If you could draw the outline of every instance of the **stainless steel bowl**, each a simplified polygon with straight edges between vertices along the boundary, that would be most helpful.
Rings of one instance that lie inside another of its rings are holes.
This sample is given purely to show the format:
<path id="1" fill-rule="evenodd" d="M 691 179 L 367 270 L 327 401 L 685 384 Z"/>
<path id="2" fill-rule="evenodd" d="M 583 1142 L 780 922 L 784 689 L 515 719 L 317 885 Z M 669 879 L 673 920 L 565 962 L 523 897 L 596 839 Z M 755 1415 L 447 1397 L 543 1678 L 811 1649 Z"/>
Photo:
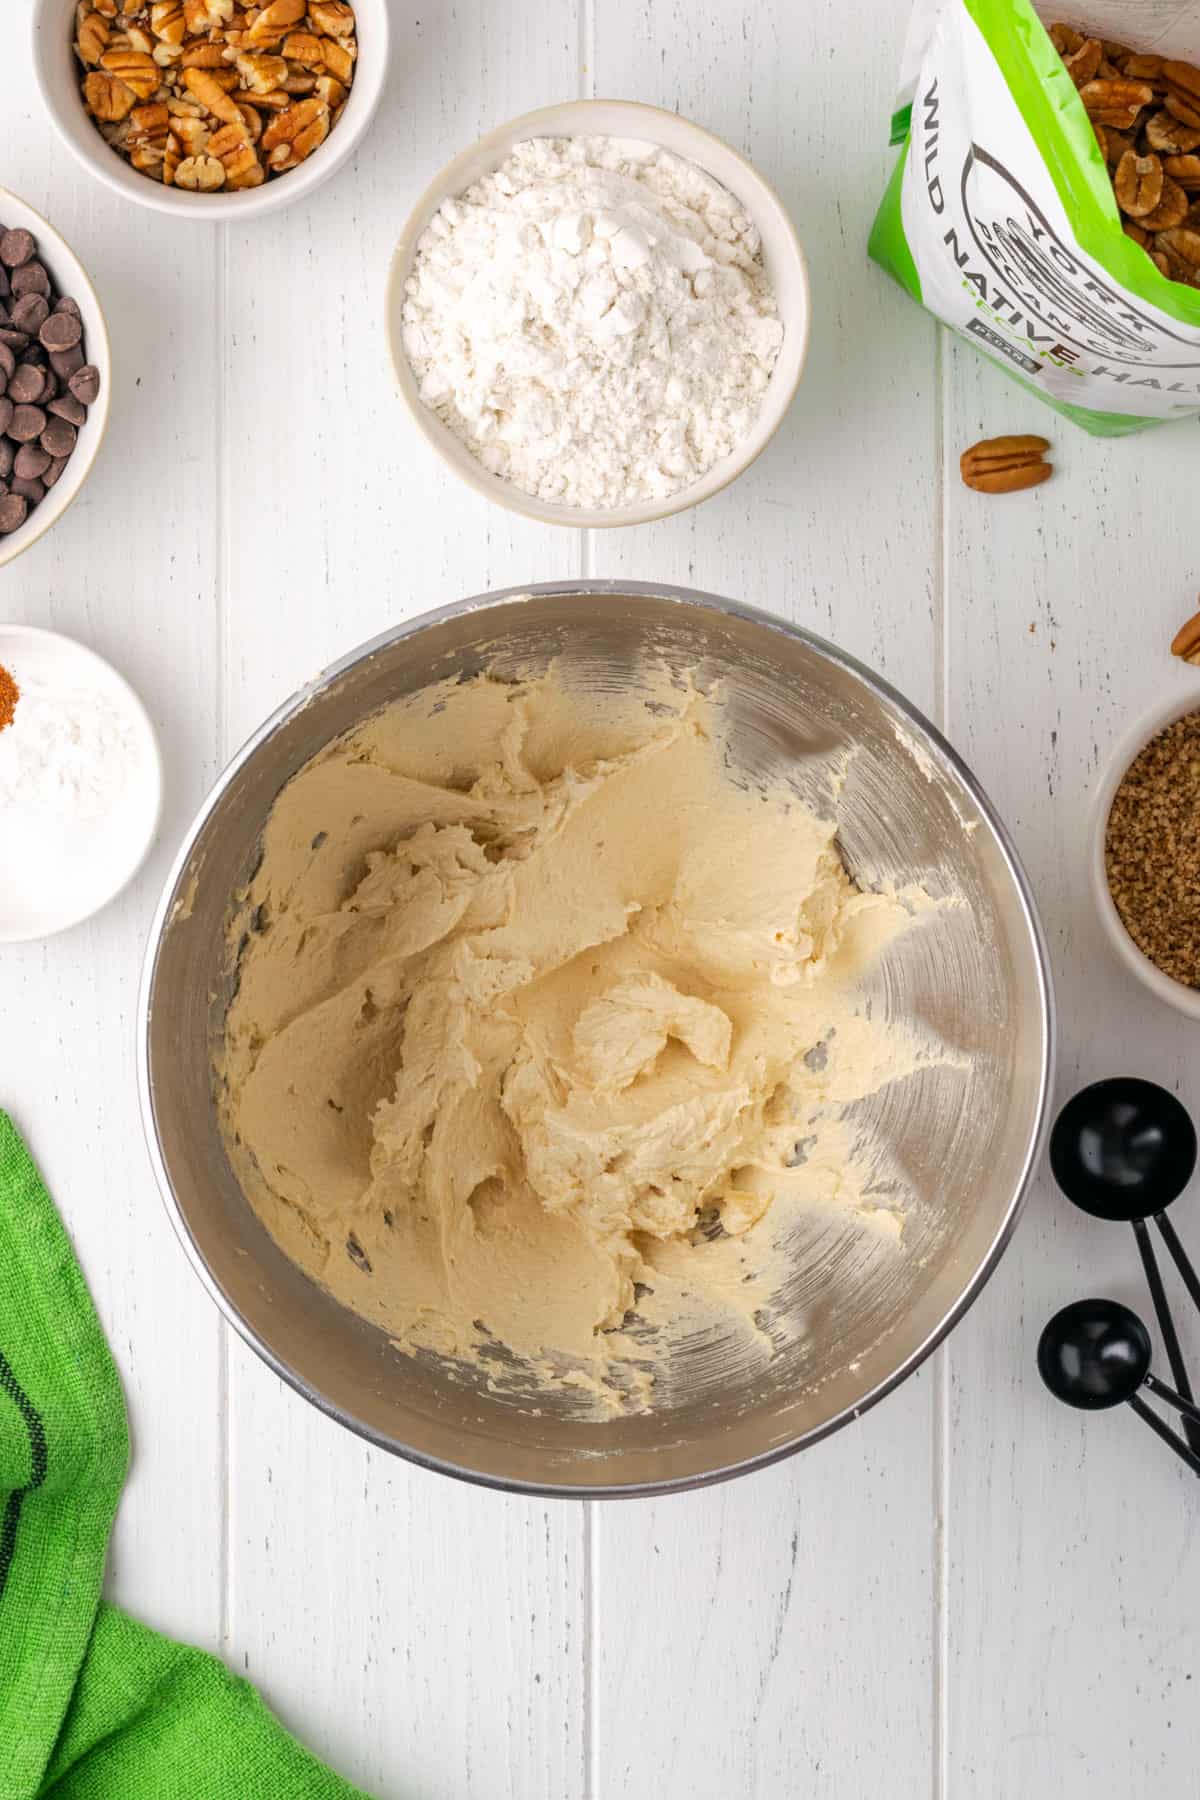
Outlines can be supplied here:
<path id="1" fill-rule="evenodd" d="M 1003 828 L 969 772 L 931 726 L 894 691 L 837 650 L 782 622 L 728 601 L 679 589 L 595 582 L 489 594 L 420 618 L 354 652 L 286 704 L 239 753 L 208 797 L 170 875 L 150 938 L 140 1006 L 140 1075 L 146 1132 L 162 1191 L 185 1250 L 227 1318 L 264 1360 L 313 1403 L 368 1439 L 424 1465 L 498 1487 L 552 1494 L 615 1495 L 693 1486 L 765 1464 L 821 1438 L 880 1399 L 918 1365 L 977 1295 L 1012 1232 L 1042 1134 L 1052 1063 L 1052 1001 L 1045 951 L 1030 891 Z M 795 1277 L 786 1299 L 805 1310 L 808 1334 L 756 1374 L 705 1356 L 669 1409 L 604 1423 L 581 1422 L 551 1398 L 536 1412 L 435 1358 L 399 1355 L 382 1331 L 344 1309 L 285 1258 L 249 1208 L 226 1158 L 215 1113 L 209 1060 L 233 983 L 225 935 L 231 897 L 254 868 L 265 818 L 282 785 L 323 745 L 387 702 L 457 671 L 531 667 L 558 656 L 572 680 L 598 691 L 637 685 L 647 652 L 722 681 L 729 706 L 732 760 L 748 780 L 781 776 L 818 797 L 830 754 L 852 749 L 838 815 L 846 863 L 865 881 L 913 881 L 966 902 L 888 951 L 872 981 L 874 1006 L 890 1016 L 920 1023 L 970 1059 L 969 1071 L 932 1067 L 861 1104 L 863 1115 L 886 1134 L 916 1196 L 900 1256 L 868 1255 L 862 1234 L 822 1216 L 795 1245 Z"/>

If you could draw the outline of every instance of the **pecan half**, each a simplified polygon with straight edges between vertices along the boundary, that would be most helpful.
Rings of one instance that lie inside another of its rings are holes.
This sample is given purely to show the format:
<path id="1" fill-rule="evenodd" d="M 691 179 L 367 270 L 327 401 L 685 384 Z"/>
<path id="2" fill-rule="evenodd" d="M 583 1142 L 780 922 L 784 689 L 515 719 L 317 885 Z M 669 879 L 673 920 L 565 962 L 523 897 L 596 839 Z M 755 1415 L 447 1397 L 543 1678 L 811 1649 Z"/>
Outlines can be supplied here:
<path id="1" fill-rule="evenodd" d="M 183 80 L 186 87 L 202 107 L 224 123 L 240 127 L 242 121 L 237 105 L 211 71 L 199 69 L 189 69 L 184 72 Z"/>
<path id="2" fill-rule="evenodd" d="M 248 47 L 259 49 L 274 49 L 288 30 L 299 22 L 305 12 L 305 0 L 270 0 L 246 31 L 245 40 Z"/>
<path id="3" fill-rule="evenodd" d="M 1121 210 L 1133 218 L 1142 218 L 1154 212 L 1162 200 L 1164 184 L 1163 165 L 1156 155 L 1140 156 L 1130 149 L 1120 160 L 1113 179 L 1114 192 Z"/>
<path id="4" fill-rule="evenodd" d="M 290 62 L 298 63 L 315 68 L 320 68 L 324 61 L 320 37 L 313 32 L 289 32 L 282 44 L 280 54 Z"/>
<path id="5" fill-rule="evenodd" d="M 273 169 L 280 170 L 293 167 L 304 159 L 324 140 L 329 128 L 329 108 L 318 95 L 301 100 L 278 114 L 264 130 L 260 146 Z"/>
<path id="6" fill-rule="evenodd" d="M 1175 61 L 1165 61 L 1162 72 L 1167 91 L 1166 106 L 1177 117 L 1194 126 L 1200 126 L 1200 70 L 1187 63 Z"/>
<path id="7" fill-rule="evenodd" d="M 1092 119 L 1093 128 L 1105 160 L 1110 168 L 1115 168 L 1126 153 L 1134 148 L 1129 137 L 1112 126 L 1105 126 Z"/>
<path id="8" fill-rule="evenodd" d="M 209 144 L 209 151 L 219 158 L 224 167 L 226 184 L 232 190 L 261 186 L 266 176 L 256 150 L 250 140 L 245 120 L 239 116 L 238 126 L 228 126 L 213 135 Z"/>
<path id="9" fill-rule="evenodd" d="M 1166 83 L 1163 72 L 1165 60 L 1160 56 L 1149 54 L 1131 54 L 1124 61 L 1121 67 L 1121 73 L 1126 79 L 1145 83 L 1152 86 L 1157 94 L 1165 93 Z"/>
<path id="10" fill-rule="evenodd" d="M 1060 56 L 1064 58 L 1069 54 L 1074 54 L 1082 47 L 1084 40 L 1080 33 L 1063 23 L 1055 23 L 1049 27 L 1049 36 Z"/>
<path id="11" fill-rule="evenodd" d="M 111 74 L 95 71 L 86 77 L 83 89 L 86 105 L 97 120 L 110 123 L 124 119 L 135 104 L 137 97 L 131 89 Z"/>
<path id="12" fill-rule="evenodd" d="M 320 41 L 324 66 L 327 71 L 348 86 L 353 78 L 353 67 L 357 50 L 353 40 L 345 39 L 323 38 Z"/>
<path id="13" fill-rule="evenodd" d="M 98 11 L 85 11 L 81 7 L 75 45 L 76 53 L 85 65 L 95 66 L 108 45 L 110 35 L 108 23 Z"/>
<path id="14" fill-rule="evenodd" d="M 346 37 L 353 33 L 355 26 L 355 16 L 352 6 L 341 0 L 310 0 L 309 15 L 313 29 L 319 33 L 336 38 Z"/>
<path id="15" fill-rule="evenodd" d="M 1194 615 L 1179 629 L 1171 643 L 1171 653 L 1192 665 L 1200 665 L 1200 612 Z"/>
<path id="16" fill-rule="evenodd" d="M 1200 191 L 1200 156 L 1192 154 L 1167 157 L 1163 165 L 1166 174 L 1176 182 L 1186 193 Z"/>
<path id="17" fill-rule="evenodd" d="M 189 190 L 206 192 L 217 190 L 225 184 L 225 170 L 221 160 L 207 153 L 199 156 L 186 158 L 179 163 L 174 174 L 174 185 Z"/>
<path id="18" fill-rule="evenodd" d="M 150 11 L 150 22 L 152 33 L 163 42 L 177 46 L 183 43 L 186 26 L 181 0 L 152 0 Z"/>
<path id="19" fill-rule="evenodd" d="M 975 491 L 991 494 L 1007 493 L 1027 489 L 1047 480 L 1052 472 L 1052 465 L 1043 459 L 1050 446 L 1048 440 L 1036 435 L 1010 435 L 982 441 L 964 452 L 960 459 L 960 470 L 963 482 Z"/>
<path id="20" fill-rule="evenodd" d="M 1063 57 L 1064 65 L 1078 88 L 1096 79 L 1103 56 L 1103 47 L 1099 39 L 1089 39 L 1084 41 L 1077 51 Z"/>
<path id="21" fill-rule="evenodd" d="M 1089 115 L 1105 125 L 1112 125 L 1120 130 L 1132 130 L 1142 109 L 1154 99 L 1153 89 L 1147 84 L 1122 79 L 1115 80 L 1098 79 L 1087 83 L 1080 89 L 1080 97 Z"/>
<path id="22" fill-rule="evenodd" d="M 1183 223 L 1188 209 L 1187 197 L 1183 189 L 1172 178 L 1164 177 L 1162 195 L 1158 206 L 1150 213 L 1142 217 L 1141 222 L 1148 231 L 1155 232 L 1173 229 Z"/>
<path id="23" fill-rule="evenodd" d="M 114 49 L 110 47 L 100 58 L 100 65 L 103 70 L 123 83 L 138 99 L 147 100 L 154 94 L 160 83 L 160 72 L 151 55 L 134 49 Z"/>
<path id="24" fill-rule="evenodd" d="M 255 93 L 264 94 L 279 86 L 288 76 L 288 67 L 284 57 L 271 54 L 243 52 L 236 56 L 236 66 L 244 90 Z"/>
<path id="25" fill-rule="evenodd" d="M 1200 146 L 1200 127 L 1187 126 L 1169 112 L 1164 110 L 1151 116 L 1146 122 L 1145 133 L 1148 148 L 1162 155 L 1177 155 L 1189 153 Z"/>
<path id="26" fill-rule="evenodd" d="M 1194 272 L 1200 268 L 1200 232 L 1184 227 L 1159 232 L 1155 239 L 1155 247 L 1172 259 L 1177 259 L 1185 264 Z"/>

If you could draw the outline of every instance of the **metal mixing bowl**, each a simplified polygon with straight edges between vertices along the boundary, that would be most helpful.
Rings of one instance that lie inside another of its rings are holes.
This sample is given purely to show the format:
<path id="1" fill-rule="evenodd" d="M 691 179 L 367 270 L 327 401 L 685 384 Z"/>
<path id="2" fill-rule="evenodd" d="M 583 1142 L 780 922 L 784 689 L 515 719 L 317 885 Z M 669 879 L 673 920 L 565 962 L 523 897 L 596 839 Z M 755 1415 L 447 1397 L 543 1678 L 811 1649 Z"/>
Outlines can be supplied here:
<path id="1" fill-rule="evenodd" d="M 430 1467 L 502 1487 L 553 1494 L 606 1495 L 687 1487 L 764 1464 L 814 1442 L 871 1405 L 918 1365 L 977 1295 L 1009 1237 L 1039 1148 L 1052 1065 L 1052 1002 L 1045 951 L 1028 885 L 997 817 L 956 754 L 900 696 L 840 652 L 783 622 L 726 601 L 679 589 L 593 582 L 487 595 L 418 619 L 358 650 L 288 702 L 240 752 L 208 797 L 170 875 L 151 935 L 140 1006 L 140 1075 L 146 1132 L 163 1193 L 184 1247 L 229 1321 L 275 1371 L 326 1412 L 379 1445 Z M 728 707 L 730 760 L 741 779 L 786 779 L 798 793 L 827 806 L 830 757 L 852 750 L 837 811 L 846 863 L 864 883 L 917 881 L 960 902 L 888 950 L 869 984 L 875 1013 L 922 1026 L 969 1060 L 967 1068 L 930 1067 L 859 1104 L 865 1126 L 883 1133 L 914 1197 L 900 1253 L 880 1256 L 862 1230 L 819 1214 L 794 1242 L 794 1276 L 785 1298 L 807 1321 L 800 1339 L 754 1373 L 736 1358 L 698 1352 L 664 1408 L 606 1423 L 580 1422 L 565 1399 L 539 1396 L 538 1410 L 488 1390 L 484 1374 L 396 1352 L 384 1332 L 343 1308 L 284 1257 L 250 1210 L 226 1158 L 215 1111 L 210 1059 L 234 979 L 225 937 L 232 897 L 254 868 L 265 818 L 280 788 L 319 748 L 386 703 L 459 671 L 527 672 L 558 656 L 568 679 L 596 692 L 630 689 L 642 679 L 647 654 L 722 681 Z"/>

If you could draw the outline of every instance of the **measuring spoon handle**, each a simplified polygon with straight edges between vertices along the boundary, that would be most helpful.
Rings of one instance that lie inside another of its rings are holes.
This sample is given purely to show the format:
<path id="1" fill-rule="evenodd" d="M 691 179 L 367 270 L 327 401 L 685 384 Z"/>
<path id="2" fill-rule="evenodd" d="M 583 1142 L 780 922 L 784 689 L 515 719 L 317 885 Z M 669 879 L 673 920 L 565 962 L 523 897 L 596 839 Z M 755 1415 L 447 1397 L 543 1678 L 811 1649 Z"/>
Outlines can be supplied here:
<path id="1" fill-rule="evenodd" d="M 1127 1403 L 1163 1441 L 1167 1443 L 1195 1474 L 1200 1475 L 1200 1459 L 1163 1421 L 1138 1395 L 1133 1394 Z"/>
<path id="2" fill-rule="evenodd" d="M 1168 1250 L 1173 1258 L 1190 1296 L 1200 1310 L 1200 1280 L 1172 1224 L 1165 1213 L 1154 1214 L 1154 1221 Z"/>
<path id="3" fill-rule="evenodd" d="M 1169 1308 L 1152 1240 L 1145 1219 L 1134 1219 L 1132 1226 L 1141 1257 L 1176 1389 L 1183 1398 L 1191 1402 L 1194 1397 L 1178 1337 Z M 1200 1425 L 1190 1422 L 1185 1428 L 1186 1439 L 1193 1452 L 1200 1452 Z"/>
<path id="4" fill-rule="evenodd" d="M 1200 1407 L 1193 1401 L 1186 1398 L 1152 1373 L 1148 1371 L 1143 1384 L 1147 1389 L 1174 1407 L 1187 1419 L 1200 1423 Z"/>

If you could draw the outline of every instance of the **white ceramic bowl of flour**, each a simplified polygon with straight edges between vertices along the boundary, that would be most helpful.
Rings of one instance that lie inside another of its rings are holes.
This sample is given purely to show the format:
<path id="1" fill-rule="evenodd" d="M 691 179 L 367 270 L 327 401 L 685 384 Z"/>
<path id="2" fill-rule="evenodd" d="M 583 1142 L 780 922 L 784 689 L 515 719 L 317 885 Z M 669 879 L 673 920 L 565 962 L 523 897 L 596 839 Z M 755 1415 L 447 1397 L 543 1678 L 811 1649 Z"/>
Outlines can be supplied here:
<path id="1" fill-rule="evenodd" d="M 810 326 L 810 300 L 806 265 L 796 232 L 780 199 L 753 167 L 720 139 L 671 112 L 634 102 L 584 99 L 527 113 L 490 133 L 444 168 L 415 206 L 393 255 L 387 293 L 385 324 L 399 388 L 420 431 L 459 475 L 487 498 L 541 522 L 577 528 L 630 526 L 649 522 L 688 509 L 724 489 L 756 459 L 779 426 L 795 394 L 806 359 Z M 753 422 L 734 448 L 693 481 L 671 493 L 626 505 L 578 506 L 536 497 L 504 476 L 492 473 L 422 398 L 404 343 L 406 285 L 413 270 L 420 239 L 441 206 L 502 165 L 517 145 L 532 139 L 602 137 L 651 143 L 699 168 L 731 193 L 760 234 L 762 262 L 777 305 L 784 337 Z"/>
<path id="2" fill-rule="evenodd" d="M 20 689 L 12 721 L 0 733 L 0 943 L 31 941 L 54 935 L 91 917 L 120 893 L 141 866 L 158 830 L 162 793 L 161 760 L 153 728 L 141 702 L 123 678 L 98 655 L 70 638 L 31 626 L 0 624 L 0 663 Z"/>

